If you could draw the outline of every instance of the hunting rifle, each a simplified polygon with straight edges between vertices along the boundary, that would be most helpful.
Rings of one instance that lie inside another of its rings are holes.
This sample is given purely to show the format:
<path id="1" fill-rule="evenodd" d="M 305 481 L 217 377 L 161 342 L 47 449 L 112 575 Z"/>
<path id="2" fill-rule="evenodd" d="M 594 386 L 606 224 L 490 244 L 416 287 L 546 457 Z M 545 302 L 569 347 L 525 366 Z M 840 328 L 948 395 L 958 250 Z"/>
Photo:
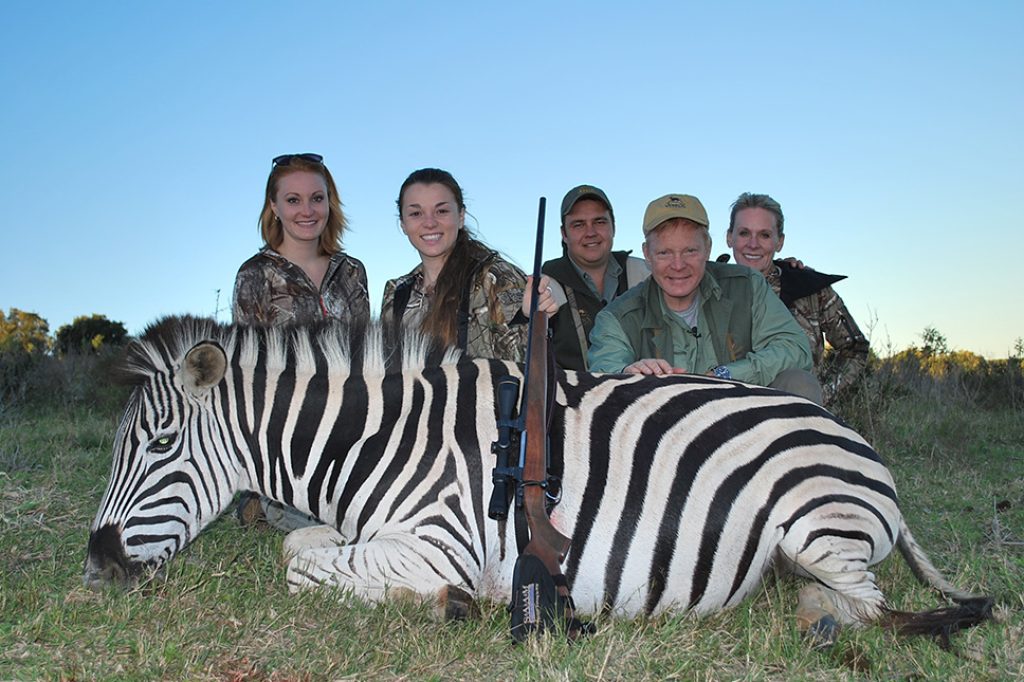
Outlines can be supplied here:
<path id="1" fill-rule="evenodd" d="M 522 553 L 538 556 L 553 577 L 561 574 L 560 565 L 570 545 L 570 539 L 553 527 L 546 509 L 545 493 L 548 475 L 547 403 L 548 399 L 548 372 L 547 315 L 538 310 L 539 291 L 543 248 L 543 238 L 546 198 L 540 197 L 537 236 L 530 300 L 529 334 L 521 413 L 526 416 L 521 443 L 520 465 L 522 469 L 521 493 L 531 539 Z"/>
<path id="2" fill-rule="evenodd" d="M 570 639 L 594 632 L 594 625 L 579 621 L 575 616 L 575 609 L 561 565 L 571 541 L 551 524 L 547 507 L 549 457 L 547 430 L 550 395 L 548 391 L 550 362 L 547 335 L 547 315 L 538 310 L 543 244 L 543 234 L 546 200 L 541 196 L 539 203 L 537 238 L 530 299 L 529 335 L 520 414 L 524 419 L 520 440 L 520 454 L 516 488 L 517 526 L 521 524 L 523 510 L 529 531 L 529 540 L 521 550 L 513 574 L 513 593 L 510 608 L 512 619 L 511 634 L 516 641 L 521 641 L 532 633 L 562 626 Z"/>

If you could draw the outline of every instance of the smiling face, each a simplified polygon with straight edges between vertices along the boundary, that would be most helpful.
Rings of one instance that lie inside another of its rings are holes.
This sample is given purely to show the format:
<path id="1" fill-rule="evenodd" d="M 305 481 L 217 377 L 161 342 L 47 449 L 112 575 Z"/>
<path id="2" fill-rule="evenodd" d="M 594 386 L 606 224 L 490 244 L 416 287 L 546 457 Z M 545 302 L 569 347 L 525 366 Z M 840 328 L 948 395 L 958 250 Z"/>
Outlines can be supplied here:
<path id="1" fill-rule="evenodd" d="M 705 271 L 707 259 L 710 253 L 710 240 L 704 227 L 687 219 L 677 218 L 665 222 L 649 234 L 643 246 L 643 252 L 655 280 L 662 290 L 667 308 L 679 312 L 689 309 L 697 293 Z"/>
<path id="2" fill-rule="evenodd" d="M 585 198 L 576 202 L 563 220 L 562 235 L 568 254 L 573 261 L 583 268 L 599 268 L 607 264 L 611 252 L 614 233 L 614 227 L 608 207 L 598 200 Z"/>
<path id="3" fill-rule="evenodd" d="M 272 209 L 281 222 L 283 243 L 286 250 L 291 247 L 318 241 L 326 225 L 330 213 L 327 184 L 322 175 L 308 171 L 296 171 L 282 176 L 278 182 L 276 195 L 271 202 Z"/>
<path id="4" fill-rule="evenodd" d="M 444 185 L 436 183 L 413 183 L 403 190 L 400 219 L 402 228 L 412 245 L 419 253 L 424 262 L 432 260 L 444 262 L 454 247 L 458 234 L 464 223 L 464 209 L 460 209 L 454 193 Z"/>
<path id="5" fill-rule="evenodd" d="M 736 262 L 766 274 L 771 271 L 775 254 L 781 250 L 784 242 L 784 235 L 779 235 L 775 216 L 768 210 L 752 206 L 736 212 L 733 226 L 727 233 L 727 243 L 732 249 Z"/>

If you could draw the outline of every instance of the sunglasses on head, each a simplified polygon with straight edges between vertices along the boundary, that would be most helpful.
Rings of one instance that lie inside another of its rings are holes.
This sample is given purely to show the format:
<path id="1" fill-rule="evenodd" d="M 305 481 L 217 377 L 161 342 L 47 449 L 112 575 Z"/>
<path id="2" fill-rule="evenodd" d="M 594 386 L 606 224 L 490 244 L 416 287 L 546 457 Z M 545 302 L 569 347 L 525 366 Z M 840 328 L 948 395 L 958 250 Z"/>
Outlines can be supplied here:
<path id="1" fill-rule="evenodd" d="M 297 158 L 316 163 L 322 163 L 323 156 L 315 153 L 301 153 L 297 154 L 286 154 L 275 157 L 272 161 L 272 167 L 282 166 L 286 166 L 290 164 L 292 160 Z"/>

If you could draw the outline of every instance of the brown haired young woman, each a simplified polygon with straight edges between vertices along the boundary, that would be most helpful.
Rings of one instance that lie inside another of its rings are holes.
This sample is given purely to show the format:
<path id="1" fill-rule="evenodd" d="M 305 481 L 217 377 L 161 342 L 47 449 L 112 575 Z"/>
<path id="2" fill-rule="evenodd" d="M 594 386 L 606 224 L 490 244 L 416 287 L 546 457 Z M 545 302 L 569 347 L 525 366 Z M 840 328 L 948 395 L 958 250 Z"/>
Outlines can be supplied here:
<path id="1" fill-rule="evenodd" d="M 401 228 L 420 256 L 421 264 L 404 276 L 386 282 L 381 317 L 385 325 L 416 326 L 446 344 L 458 347 L 473 357 L 495 358 L 523 362 L 527 337 L 524 314 L 524 291 L 528 281 L 523 272 L 471 235 L 465 224 L 465 206 L 462 189 L 449 172 L 427 167 L 413 172 L 402 185 L 397 199 Z M 558 309 L 543 277 L 538 309 L 551 315 Z"/>

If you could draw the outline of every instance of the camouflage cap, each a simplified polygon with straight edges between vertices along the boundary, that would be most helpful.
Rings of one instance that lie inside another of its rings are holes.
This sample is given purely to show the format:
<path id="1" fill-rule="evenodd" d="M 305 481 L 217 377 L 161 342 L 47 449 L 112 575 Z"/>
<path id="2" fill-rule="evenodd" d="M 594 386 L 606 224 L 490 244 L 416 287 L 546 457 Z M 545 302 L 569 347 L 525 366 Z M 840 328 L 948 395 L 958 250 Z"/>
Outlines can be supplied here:
<path id="1" fill-rule="evenodd" d="M 612 206 L 606 194 L 599 188 L 589 185 L 580 185 L 570 190 L 563 199 L 561 206 L 561 217 L 564 219 L 578 201 L 585 198 L 591 198 L 599 200 L 612 212 Z"/>
<path id="2" fill-rule="evenodd" d="M 675 218 L 687 219 L 709 228 L 709 223 L 706 210 L 698 199 L 690 195 L 680 194 L 670 194 L 661 197 L 651 202 L 646 209 L 643 221 L 643 233 L 645 237 L 662 223 Z"/>

